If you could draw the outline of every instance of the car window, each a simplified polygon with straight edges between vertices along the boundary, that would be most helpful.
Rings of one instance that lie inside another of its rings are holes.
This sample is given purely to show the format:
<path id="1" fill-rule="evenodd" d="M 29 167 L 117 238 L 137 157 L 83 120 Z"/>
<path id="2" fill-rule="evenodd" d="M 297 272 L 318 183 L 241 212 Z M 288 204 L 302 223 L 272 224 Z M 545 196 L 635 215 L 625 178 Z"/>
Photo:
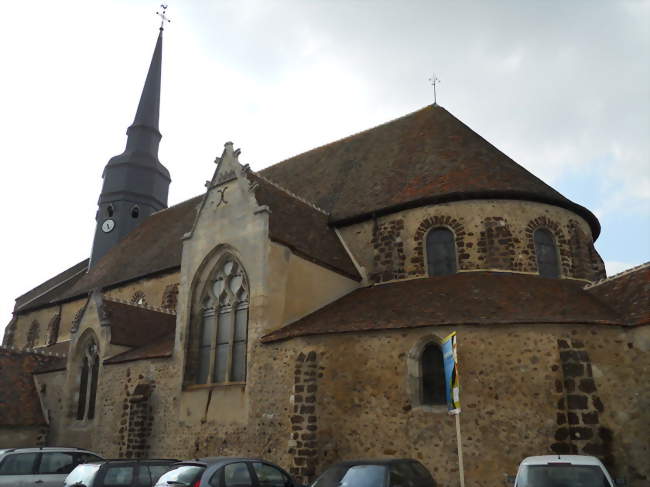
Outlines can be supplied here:
<path id="1" fill-rule="evenodd" d="M 52 452 L 48 453 L 42 453 L 37 472 L 40 474 L 52 474 L 67 475 L 73 470 L 76 465 L 74 459 L 74 454 L 66 452 Z"/>
<path id="2" fill-rule="evenodd" d="M 339 484 L 340 487 L 382 487 L 385 485 L 386 469 L 384 466 L 376 465 L 359 465 L 350 467 L 342 478 Z"/>
<path id="3" fill-rule="evenodd" d="M 280 470 L 270 465 L 258 462 L 254 462 L 253 467 L 260 487 L 291 487 L 292 485 L 288 477 Z"/>
<path id="4" fill-rule="evenodd" d="M 89 453 L 78 453 L 77 456 L 77 460 L 76 460 L 78 464 L 86 463 L 97 462 L 103 461 L 104 460 L 100 457 Z"/>
<path id="5" fill-rule="evenodd" d="M 553 464 L 547 465 L 533 465 L 523 466 L 517 481 L 517 487 L 553 487 L 557 485 L 569 485 L 573 487 L 610 487 L 609 481 L 606 478 L 600 467 L 591 465 Z"/>
<path id="6" fill-rule="evenodd" d="M 196 481 L 202 474 L 205 469 L 205 467 L 197 465 L 177 465 L 160 477 L 157 482 L 158 485 L 170 485 L 176 482 L 190 484 Z"/>
<path id="7" fill-rule="evenodd" d="M 83 464 L 77 466 L 65 479 L 64 487 L 69 487 L 75 484 L 79 484 L 80 483 L 85 485 L 90 486 L 95 477 L 97 471 L 99 470 L 100 466 L 99 464 L 89 464 L 87 465 Z"/>
<path id="8" fill-rule="evenodd" d="M 134 465 L 120 466 L 108 466 L 104 474 L 103 483 L 104 487 L 115 487 L 128 486 L 130 487 L 133 480 L 134 472 Z"/>
<path id="9" fill-rule="evenodd" d="M 415 472 L 405 463 L 395 463 L 390 465 L 390 487 L 416 487 L 415 480 Z"/>
<path id="10" fill-rule="evenodd" d="M 224 487 L 252 487 L 253 485 L 252 479 L 248 467 L 246 463 L 241 462 L 239 463 L 235 463 L 229 464 L 224 467 Z"/>
<path id="11" fill-rule="evenodd" d="M 427 487 L 435 485 L 433 478 L 429 471 L 420 463 L 416 461 L 411 461 L 413 462 L 409 462 L 409 466 L 414 470 L 416 481 L 417 486 Z"/>
<path id="12" fill-rule="evenodd" d="M 149 465 L 148 468 L 152 481 L 151 485 L 155 484 L 162 475 L 169 470 L 171 465 L 167 464 L 168 465 Z"/>
<path id="13" fill-rule="evenodd" d="M 316 481 L 310 487 L 338 487 L 339 481 L 343 476 L 347 470 L 347 467 L 337 465 L 327 469 L 322 475 L 318 477 Z"/>
<path id="14" fill-rule="evenodd" d="M 0 464 L 0 475 L 31 475 L 33 472 L 34 463 L 39 453 L 21 453 L 19 454 L 12 454 L 7 456 Z"/>
<path id="15" fill-rule="evenodd" d="M 136 482 L 136 487 L 151 487 L 157 479 L 153 479 L 148 465 L 143 464 L 139 464 L 138 468 L 138 472 Z"/>

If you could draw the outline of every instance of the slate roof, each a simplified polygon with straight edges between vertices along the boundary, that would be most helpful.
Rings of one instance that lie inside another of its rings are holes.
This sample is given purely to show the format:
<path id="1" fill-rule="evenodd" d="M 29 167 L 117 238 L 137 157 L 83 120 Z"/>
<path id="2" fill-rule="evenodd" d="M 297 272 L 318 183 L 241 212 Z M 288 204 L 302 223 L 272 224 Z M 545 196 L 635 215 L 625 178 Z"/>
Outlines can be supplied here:
<path id="1" fill-rule="evenodd" d="M 587 292 L 596 297 L 601 301 L 606 303 L 620 314 L 628 324 L 635 325 L 650 324 L 650 262 L 644 264 L 588 286 L 586 287 Z"/>
<path id="2" fill-rule="evenodd" d="M 595 240 L 601 230 L 598 221 L 589 210 L 572 202 L 515 162 L 439 105 L 432 105 L 395 120 L 296 156 L 262 170 L 260 174 L 331 213 L 331 221 L 340 225 L 399 210 L 433 203 L 480 198 L 517 199 L 543 202 L 566 208 L 579 214 L 590 224 Z"/>
<path id="3" fill-rule="evenodd" d="M 103 299 L 102 312 L 104 316 L 111 323 L 111 344 L 133 347 L 140 347 L 173 333 L 175 329 L 176 318 L 175 314 L 159 311 L 146 307 Z"/>
<path id="4" fill-rule="evenodd" d="M 0 347 L 0 425 L 7 426 L 37 426 L 46 424 L 39 398 L 32 375 L 35 370 L 62 359 L 30 352 L 15 351 Z"/>
<path id="5" fill-rule="evenodd" d="M 477 325 L 504 324 L 588 324 L 624 325 L 625 321 L 617 312 L 583 289 L 583 282 L 563 279 L 552 279 L 529 275 L 482 271 L 401 281 L 357 289 L 334 302 L 299 320 L 261 338 L 264 343 L 301 336 L 335 333 L 422 327 L 426 326 L 470 324 Z"/>

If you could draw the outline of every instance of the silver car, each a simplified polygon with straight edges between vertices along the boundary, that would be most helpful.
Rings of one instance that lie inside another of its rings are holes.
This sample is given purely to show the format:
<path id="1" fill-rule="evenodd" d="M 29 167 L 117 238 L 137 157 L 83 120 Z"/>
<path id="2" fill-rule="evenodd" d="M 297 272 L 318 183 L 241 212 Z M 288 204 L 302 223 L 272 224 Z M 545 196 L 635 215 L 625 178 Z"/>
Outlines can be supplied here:
<path id="1" fill-rule="evenodd" d="M 58 447 L 44 447 L 40 448 L 21 448 L 0 450 L 0 487 L 62 487 L 67 475 L 79 464 L 104 460 L 103 458 L 95 453 L 83 449 Z"/>

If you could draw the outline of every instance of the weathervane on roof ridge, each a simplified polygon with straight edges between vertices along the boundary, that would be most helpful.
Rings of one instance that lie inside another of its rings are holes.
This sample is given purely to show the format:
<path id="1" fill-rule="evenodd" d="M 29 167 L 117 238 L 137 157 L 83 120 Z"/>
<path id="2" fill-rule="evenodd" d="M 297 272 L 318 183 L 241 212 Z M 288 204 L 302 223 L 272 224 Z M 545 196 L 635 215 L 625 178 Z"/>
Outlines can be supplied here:
<path id="1" fill-rule="evenodd" d="M 438 79 L 434 72 L 431 78 L 429 78 L 429 83 L 433 86 L 434 90 L 434 105 L 437 105 L 436 85 L 440 83 L 439 77 Z"/>
<path id="2" fill-rule="evenodd" d="M 166 10 L 169 6 L 166 4 L 160 4 L 161 10 L 162 11 L 158 11 L 155 13 L 161 17 L 161 21 L 160 30 L 164 30 L 164 22 L 167 21 L 168 23 L 172 21 L 166 16 Z"/>

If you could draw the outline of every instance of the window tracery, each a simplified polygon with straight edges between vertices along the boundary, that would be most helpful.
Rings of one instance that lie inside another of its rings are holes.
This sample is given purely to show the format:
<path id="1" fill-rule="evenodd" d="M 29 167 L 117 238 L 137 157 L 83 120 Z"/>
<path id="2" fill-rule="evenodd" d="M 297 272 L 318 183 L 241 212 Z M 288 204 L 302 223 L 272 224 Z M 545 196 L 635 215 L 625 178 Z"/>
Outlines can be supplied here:
<path id="1" fill-rule="evenodd" d="M 246 357 L 249 295 L 247 277 L 241 265 L 232 255 L 225 255 L 220 261 L 204 289 L 201 301 L 199 338 L 198 343 L 198 365 L 196 373 L 196 384 L 243 382 L 246 380 Z"/>

